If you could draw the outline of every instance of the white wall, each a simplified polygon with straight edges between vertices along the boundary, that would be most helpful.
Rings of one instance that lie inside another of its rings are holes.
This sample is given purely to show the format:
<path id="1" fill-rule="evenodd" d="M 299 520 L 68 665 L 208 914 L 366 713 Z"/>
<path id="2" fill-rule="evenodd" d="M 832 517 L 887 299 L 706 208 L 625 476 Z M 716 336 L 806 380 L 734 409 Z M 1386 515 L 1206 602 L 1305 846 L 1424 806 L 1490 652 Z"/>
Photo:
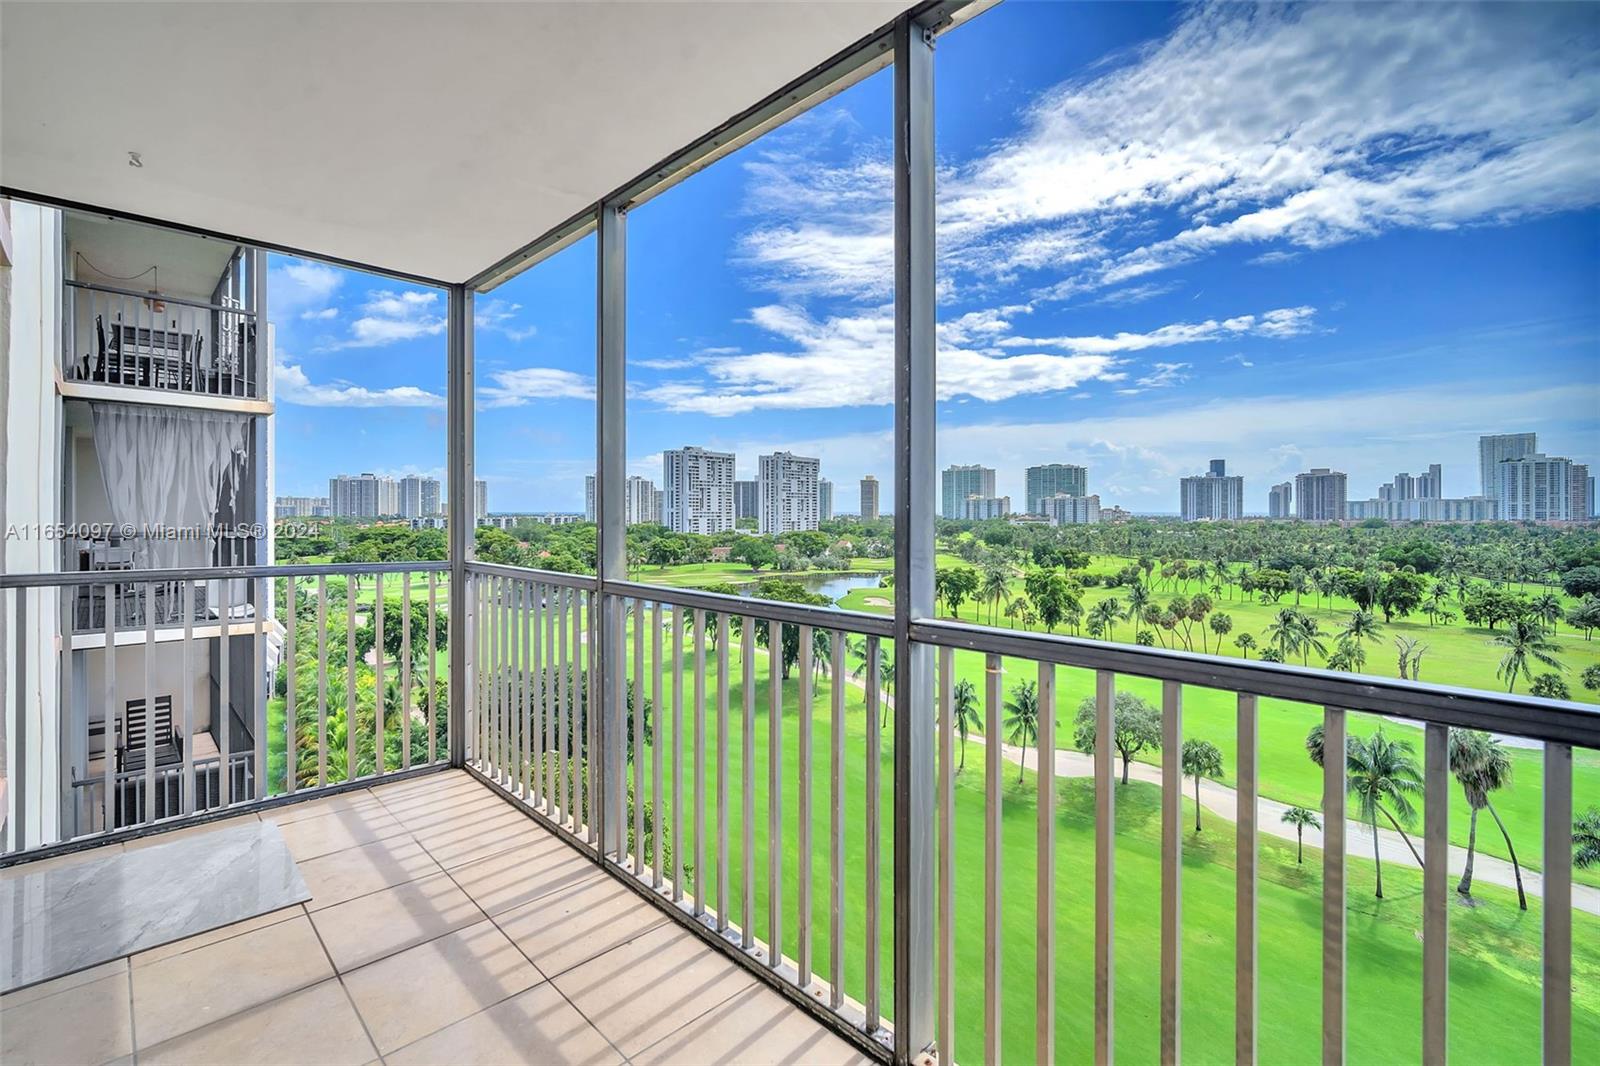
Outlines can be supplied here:
<path id="1" fill-rule="evenodd" d="M 59 544 L 30 527 L 58 523 L 61 452 L 61 406 L 56 394 L 56 368 L 60 342 L 60 214 L 54 210 L 21 203 L 12 204 L 13 255 L 8 328 L 0 336 L 6 346 L 0 354 L 0 371 L 8 383 L 3 411 L 6 460 L 4 570 L 9 573 L 52 571 L 58 568 Z M 28 845 L 55 839 L 59 827 L 60 763 L 57 650 L 59 594 L 48 590 L 28 594 L 25 691 L 16 692 L 12 634 L 3 638 L 7 657 L 7 731 L 8 826 L 25 830 Z M 6 595 L 7 630 L 15 620 L 14 594 Z M 18 801 L 25 802 L 25 823 L 16 825 Z M 21 744 L 16 742 L 19 723 L 25 735 Z"/>

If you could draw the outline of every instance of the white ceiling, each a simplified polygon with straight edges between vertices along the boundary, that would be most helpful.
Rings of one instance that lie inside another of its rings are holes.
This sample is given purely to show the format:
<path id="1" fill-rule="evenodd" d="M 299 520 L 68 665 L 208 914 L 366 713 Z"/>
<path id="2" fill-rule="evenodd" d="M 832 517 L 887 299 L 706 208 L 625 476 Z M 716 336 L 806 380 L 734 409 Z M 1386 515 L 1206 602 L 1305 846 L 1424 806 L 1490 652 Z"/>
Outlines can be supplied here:
<path id="1" fill-rule="evenodd" d="M 0 185 L 447 281 L 464 281 L 910 7 L 904 0 L 742 0 L 738 2 L 606 3 L 0 3 Z M 129 166 L 129 151 L 141 153 L 142 168 Z"/>

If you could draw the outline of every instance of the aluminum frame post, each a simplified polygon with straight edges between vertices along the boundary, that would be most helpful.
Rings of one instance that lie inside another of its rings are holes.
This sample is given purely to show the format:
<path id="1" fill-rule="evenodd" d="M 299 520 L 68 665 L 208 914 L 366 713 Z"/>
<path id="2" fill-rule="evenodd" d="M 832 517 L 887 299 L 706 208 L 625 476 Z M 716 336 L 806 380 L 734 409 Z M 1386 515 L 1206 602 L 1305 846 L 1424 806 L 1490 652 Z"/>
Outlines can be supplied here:
<path id="1" fill-rule="evenodd" d="M 472 610 L 466 566 L 475 556 L 474 366 L 473 333 L 475 292 L 464 285 L 451 285 L 448 292 L 447 342 L 448 346 L 448 535 L 450 570 L 448 638 L 449 682 L 450 766 L 463 767 L 466 760 L 466 714 L 469 698 L 469 629 L 467 621 Z"/>
<path id="2" fill-rule="evenodd" d="M 903 15 L 893 29 L 895 350 L 895 530 L 894 881 L 894 1058 L 907 1064 L 934 1042 L 935 1007 L 933 951 L 934 815 L 934 648 L 910 641 L 911 622 L 932 616 L 934 607 L 935 379 L 936 278 L 935 274 L 934 39 L 933 30 Z"/>
<path id="3" fill-rule="evenodd" d="M 625 217 L 618 203 L 604 203 L 597 210 L 596 380 L 597 384 L 597 472 L 596 495 L 599 638 L 600 738 L 598 825 L 601 853 L 614 852 L 619 862 L 626 852 L 625 719 L 626 684 L 613 666 L 626 654 L 624 629 L 612 616 L 622 609 L 623 600 L 606 592 L 607 582 L 626 580 L 625 269 Z"/>

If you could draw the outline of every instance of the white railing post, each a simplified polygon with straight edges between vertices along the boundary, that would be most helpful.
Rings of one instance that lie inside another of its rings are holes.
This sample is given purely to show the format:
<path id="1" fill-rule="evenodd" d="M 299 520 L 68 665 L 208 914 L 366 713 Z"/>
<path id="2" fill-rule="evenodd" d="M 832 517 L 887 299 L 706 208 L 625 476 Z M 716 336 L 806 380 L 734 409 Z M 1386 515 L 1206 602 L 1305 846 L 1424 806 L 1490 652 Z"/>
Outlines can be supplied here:
<path id="1" fill-rule="evenodd" d="M 597 211 L 597 342 L 596 365 L 597 397 L 597 463 L 596 497 L 598 584 L 591 610 L 599 610 L 597 669 L 590 682 L 597 687 L 590 711 L 598 712 L 599 744 L 596 784 L 592 797 L 601 855 L 612 853 L 620 863 L 626 851 L 625 712 L 626 691 L 619 671 L 613 668 L 624 660 L 622 600 L 607 593 L 606 582 L 627 579 L 626 553 L 625 300 L 625 235 L 623 214 L 618 204 L 606 203 Z"/>
<path id="2" fill-rule="evenodd" d="M 451 766 L 465 766 L 467 743 L 466 717 L 470 698 L 469 679 L 472 666 L 469 638 L 472 632 L 469 620 L 473 610 L 466 567 L 475 555 L 474 373 L 473 324 L 475 292 L 463 284 L 450 287 L 448 295 L 448 477 L 449 509 L 448 531 L 450 575 L 448 602 L 449 684 L 448 713 Z"/>

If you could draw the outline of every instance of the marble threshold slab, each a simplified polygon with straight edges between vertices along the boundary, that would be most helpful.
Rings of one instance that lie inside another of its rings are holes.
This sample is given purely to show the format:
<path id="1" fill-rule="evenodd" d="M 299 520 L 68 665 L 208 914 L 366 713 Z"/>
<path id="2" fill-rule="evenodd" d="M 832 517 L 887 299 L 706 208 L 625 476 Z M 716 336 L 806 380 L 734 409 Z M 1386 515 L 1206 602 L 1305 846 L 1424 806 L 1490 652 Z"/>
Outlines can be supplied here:
<path id="1" fill-rule="evenodd" d="M 10 991 L 309 900 L 309 892 L 275 824 L 250 818 L 206 832 L 184 834 L 167 843 L 41 863 L 35 872 L 25 863 L 0 872 L 0 939 L 8 947 L 0 961 L 0 993 Z"/>

